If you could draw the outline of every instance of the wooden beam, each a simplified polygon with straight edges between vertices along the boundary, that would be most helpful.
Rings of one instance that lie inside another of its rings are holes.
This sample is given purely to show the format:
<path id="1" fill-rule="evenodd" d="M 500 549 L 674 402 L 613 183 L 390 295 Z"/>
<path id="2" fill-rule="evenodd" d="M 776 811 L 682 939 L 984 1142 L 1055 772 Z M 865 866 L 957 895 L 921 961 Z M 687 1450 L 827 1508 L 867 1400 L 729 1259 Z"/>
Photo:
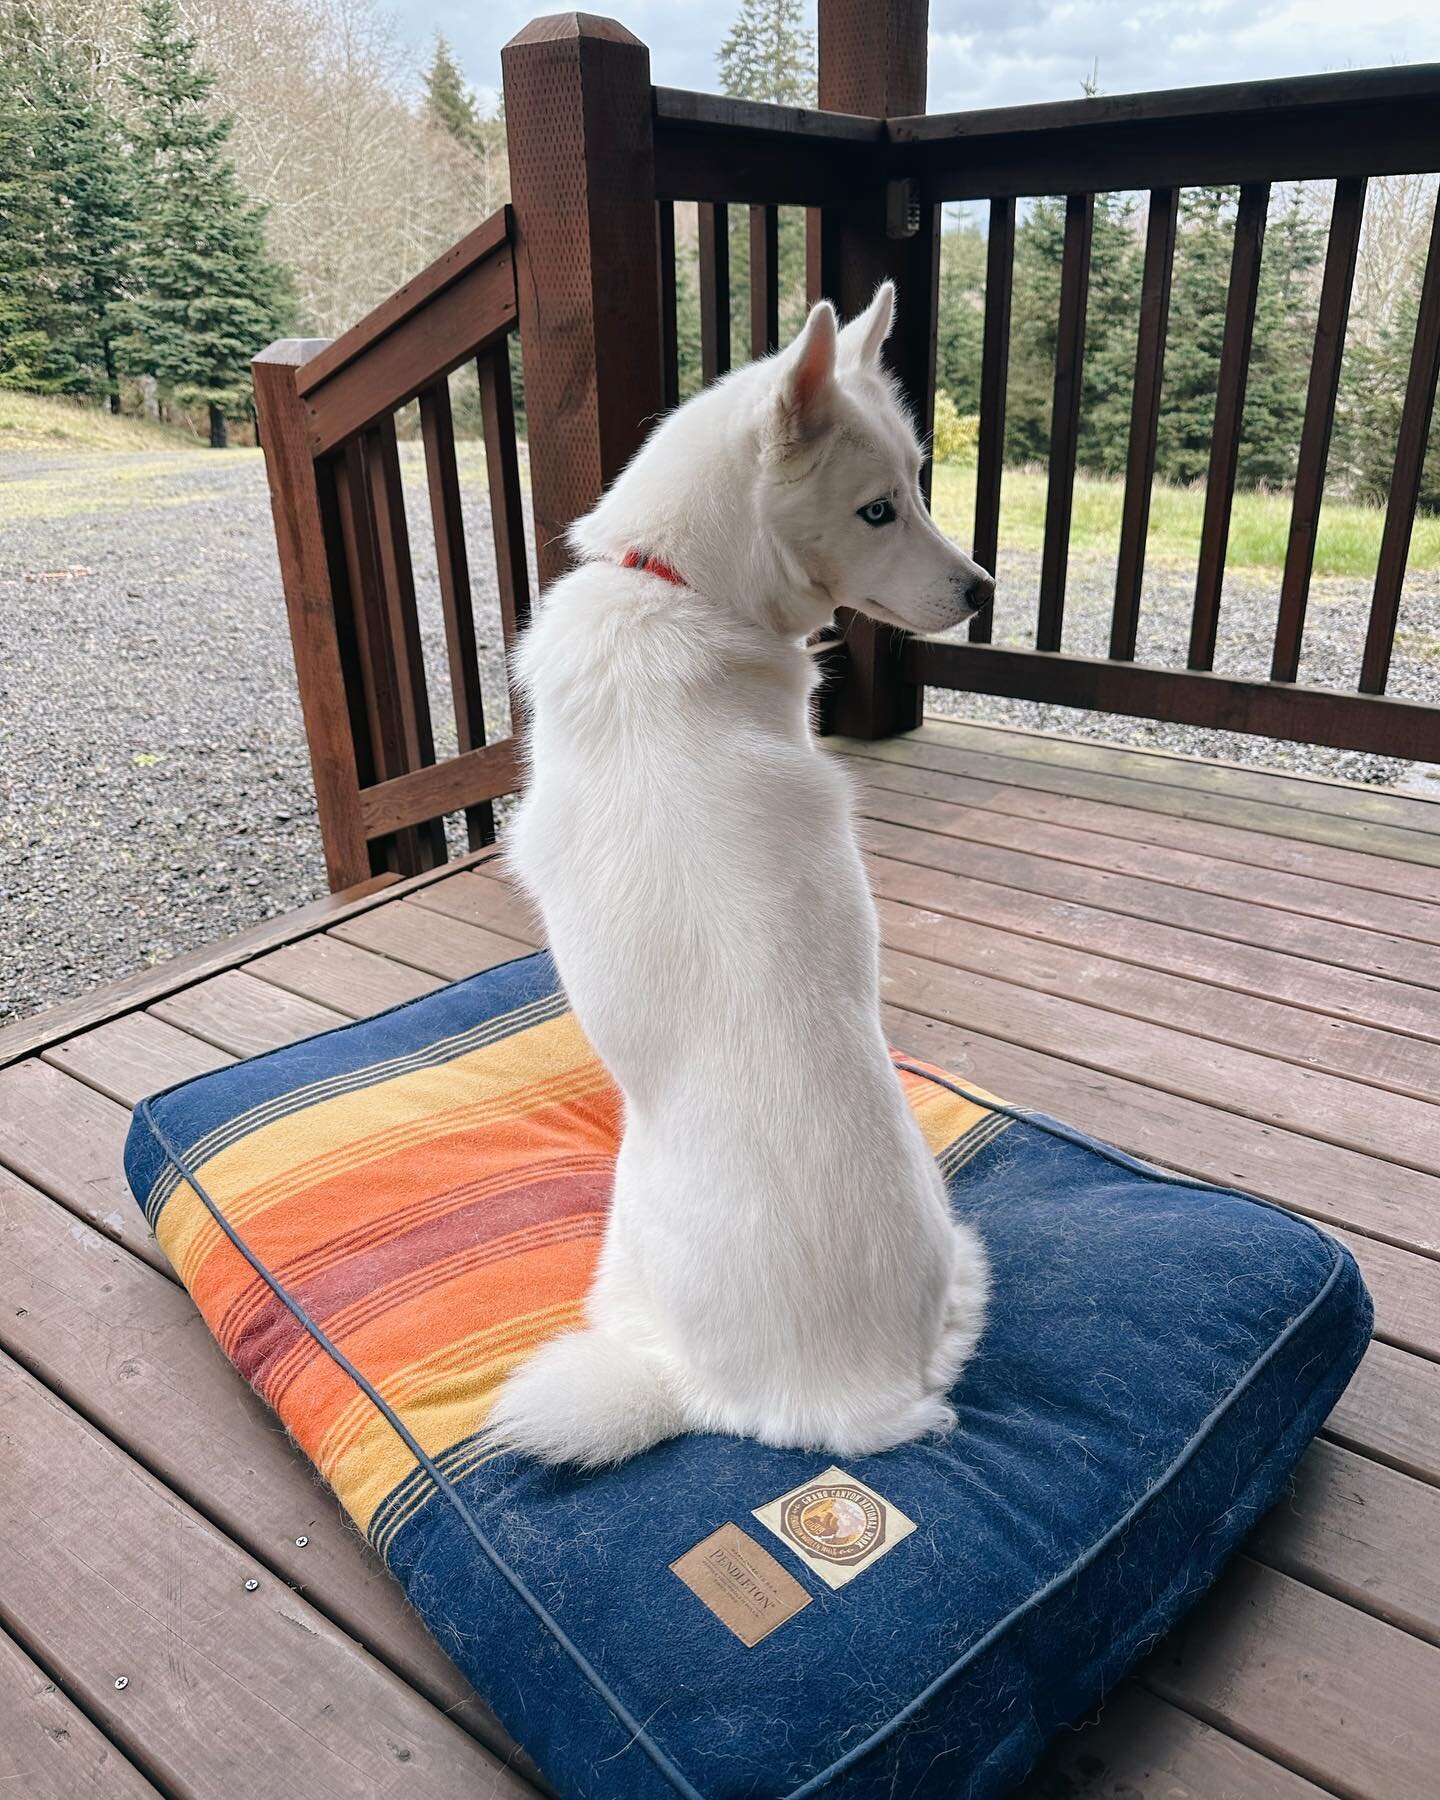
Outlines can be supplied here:
<path id="1" fill-rule="evenodd" d="M 634 453 L 663 405 L 652 98 L 648 50 L 623 27 L 588 13 L 564 13 L 534 20 L 506 45 L 502 55 L 516 234 L 517 300 L 524 356 L 537 558 L 542 588 L 567 567 L 566 528 L 586 511 Z"/>
<path id="2" fill-rule="evenodd" d="M 893 279 L 897 290 L 897 320 L 884 354 L 926 440 L 933 422 L 939 270 L 939 208 L 925 204 L 897 230 L 887 218 L 886 191 L 888 172 L 883 158 L 872 157 L 862 182 L 840 203 L 827 206 L 820 220 L 817 271 L 823 291 L 850 318 L 865 308 L 882 279 Z M 827 111 L 884 118 L 893 113 L 919 110 L 925 102 L 928 0 L 895 0 L 885 8 L 880 32 L 872 0 L 822 0 L 819 12 L 819 101 Z M 842 677 L 821 696 L 821 729 L 872 739 L 915 728 L 921 720 L 923 695 L 902 676 L 900 657 L 905 634 L 858 614 L 843 613 L 840 620 L 845 649 L 835 657 Z M 929 466 L 921 477 L 928 497 Z"/>
<path id="3" fill-rule="evenodd" d="M 296 388 L 296 373 L 324 349 L 323 340 L 286 339 L 271 345 L 251 364 L 257 412 L 302 711 L 309 748 L 327 872 L 332 889 L 349 888 L 372 873 L 360 818 L 354 725 L 337 620 L 336 581 L 344 581 L 344 568 L 333 545 L 333 518 L 327 521 L 321 486 L 309 444 L 305 408 Z"/>
<path id="4" fill-rule="evenodd" d="M 1274 682 L 1294 682 L 1298 675 L 1305 614 L 1314 557 L 1366 191 L 1365 177 L 1348 177 L 1336 183 L 1331 222 L 1292 503 L 1290 531 L 1283 574 L 1271 672 Z"/>
<path id="5" fill-rule="evenodd" d="M 361 808 L 367 838 L 383 836 L 444 813 L 471 807 L 498 796 L 518 791 L 523 779 L 516 739 L 508 737 L 360 790 Z"/>
<path id="6" fill-rule="evenodd" d="M 726 206 L 703 202 L 698 205 L 698 278 L 701 342 L 702 380 L 707 385 L 730 370 L 731 363 L 731 341 L 730 271 L 728 210 Z"/>
<path id="7" fill-rule="evenodd" d="M 1094 194 L 1072 194 L 1067 198 L 1061 276 L 1060 304 L 1049 451 L 1049 473 L 1040 580 L 1036 648 L 1045 652 L 1061 649 L 1070 530 L 1077 454 L 1094 209 Z"/>
<path id="8" fill-rule="evenodd" d="M 1268 182 L 1242 184 L 1238 204 L 1205 497 L 1188 660 L 1190 670 L 1209 671 L 1213 665 L 1236 474 L 1263 246 L 1270 194 Z"/>
<path id="9" fill-rule="evenodd" d="M 1193 671 L 1173 671 L 1097 659 L 917 637 L 907 642 L 902 663 L 910 681 L 1167 721 L 1423 760 L 1440 761 L 1440 707 L 1286 684 L 1242 680 Z"/>
<path id="10" fill-rule="evenodd" d="M 327 380 L 310 386 L 304 396 L 311 450 L 316 456 L 339 445 L 355 433 L 387 417 L 421 391 L 509 333 L 517 317 L 513 253 L 507 240 L 368 346 L 355 351 Z"/>
<path id="11" fill-rule="evenodd" d="M 1113 659 L 1132 660 L 1135 656 L 1155 462 L 1179 200 L 1178 189 L 1154 189 L 1150 195 L 1124 497 L 1109 654 Z"/>
<path id="12" fill-rule="evenodd" d="M 1015 231 L 1015 203 L 1013 198 L 999 198 L 990 202 L 984 311 L 984 330 L 980 387 L 980 424 L 977 466 L 974 534 L 974 559 L 991 574 L 996 573 L 1003 470 Z M 976 615 L 969 623 L 970 641 L 989 643 L 993 628 L 993 606 Z"/>

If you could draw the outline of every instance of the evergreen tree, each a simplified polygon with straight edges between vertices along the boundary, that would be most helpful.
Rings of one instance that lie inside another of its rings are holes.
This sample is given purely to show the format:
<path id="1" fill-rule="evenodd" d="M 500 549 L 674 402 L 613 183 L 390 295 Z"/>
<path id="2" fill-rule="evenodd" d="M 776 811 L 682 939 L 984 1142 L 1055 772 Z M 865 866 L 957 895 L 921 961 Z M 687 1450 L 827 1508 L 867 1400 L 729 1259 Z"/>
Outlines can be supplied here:
<path id="1" fill-rule="evenodd" d="M 67 324 L 68 354 L 76 366 L 75 388 L 107 397 L 112 413 L 120 411 L 117 341 L 136 243 L 137 223 L 132 171 L 122 128 L 95 87 L 92 72 L 74 51 L 56 43 L 47 45 L 37 62 L 35 88 L 41 140 L 48 168 L 59 269 L 57 297 Z"/>
<path id="2" fill-rule="evenodd" d="M 936 368 L 937 388 L 947 392 L 962 418 L 979 413 L 984 327 L 984 291 L 986 272 L 986 241 L 977 224 L 969 218 L 941 235 Z"/>
<path id="3" fill-rule="evenodd" d="M 1143 249 L 1132 198 L 1122 194 L 1099 194 L 1095 201 L 1086 325 L 1078 455 L 1080 465 L 1090 471 L 1118 475 L 1127 463 L 1143 266 Z"/>
<path id="4" fill-rule="evenodd" d="M 1420 244 L 1407 262 L 1408 277 L 1393 317 L 1386 321 L 1372 340 L 1347 345 L 1330 464 L 1353 491 L 1379 504 L 1388 501 L 1424 281 L 1426 248 Z M 1440 512 L 1440 408 L 1433 411 L 1426 457 L 1422 466 L 1419 505 L 1424 512 Z"/>
<path id="5" fill-rule="evenodd" d="M 1006 462 L 1023 464 L 1043 460 L 1048 454 L 1053 398 L 1065 208 L 1064 202 L 1051 197 L 1037 200 L 1017 225 L 1012 286 L 1012 310 L 1005 442 Z"/>
<path id="6" fill-rule="evenodd" d="M 722 90 L 730 96 L 769 103 L 813 108 L 816 94 L 816 58 L 814 34 L 804 26 L 801 0 L 741 0 L 740 12 L 717 54 Z M 777 270 L 781 345 L 797 333 L 806 312 L 806 260 L 804 210 L 781 208 L 777 228 Z M 748 215 L 745 208 L 731 208 L 729 216 L 732 362 L 748 360 L 750 348 L 748 296 L 750 273 Z M 677 268 L 677 334 L 680 350 L 682 399 L 699 386 L 699 341 L 698 290 L 687 269 Z"/>
<path id="7" fill-rule="evenodd" d="M 1244 486 L 1282 486 L 1294 480 L 1318 303 L 1319 270 L 1324 251 L 1325 230 L 1305 212 L 1301 191 L 1296 186 L 1283 208 L 1268 218 L 1259 284 L 1237 480 Z"/>
<path id="8" fill-rule="evenodd" d="M 1178 225 L 1157 445 L 1157 472 L 1167 480 L 1184 483 L 1203 479 L 1208 471 L 1234 234 L 1235 189 L 1217 186 L 1183 190 Z"/>
<path id="9" fill-rule="evenodd" d="M 182 30 L 173 0 L 144 0 L 133 72 L 126 76 L 138 108 L 133 140 L 141 232 L 136 265 L 139 293 L 120 310 L 127 328 L 123 348 L 132 370 L 152 374 L 165 390 L 208 402 L 213 446 L 227 443 L 225 414 L 248 401 L 250 357 L 281 330 L 289 307 L 288 277 L 265 253 L 262 209 L 246 201 L 224 148 L 233 126 L 230 117 L 213 117 L 208 106 L 216 76 L 196 63 L 196 40 Z"/>
<path id="10" fill-rule="evenodd" d="M 478 151 L 481 146 L 481 118 L 472 93 L 465 81 L 447 40 L 437 32 L 430 69 L 424 76 L 426 92 L 425 113 L 430 120 L 466 147 Z"/>
<path id="11" fill-rule="evenodd" d="M 53 385 L 55 362 L 50 296 L 56 281 L 48 253 L 48 223 L 54 212 L 51 173 L 45 161 L 32 94 L 34 68 L 33 45 L 19 33 L 7 28 L 0 36 L 0 387 L 40 391 Z"/>
<path id="12" fill-rule="evenodd" d="M 717 55 L 723 92 L 734 97 L 811 108 L 816 102 L 816 56 L 814 34 L 804 26 L 801 0 L 741 0 L 740 12 Z"/>

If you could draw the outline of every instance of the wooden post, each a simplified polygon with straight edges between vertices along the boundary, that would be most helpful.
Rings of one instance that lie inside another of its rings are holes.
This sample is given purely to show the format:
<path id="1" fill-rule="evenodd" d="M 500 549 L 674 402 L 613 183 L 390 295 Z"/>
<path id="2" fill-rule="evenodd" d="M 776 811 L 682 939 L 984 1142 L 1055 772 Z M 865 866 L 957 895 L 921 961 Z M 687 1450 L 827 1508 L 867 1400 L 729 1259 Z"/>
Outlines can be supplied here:
<path id="1" fill-rule="evenodd" d="M 907 185 L 878 180 L 844 209 L 826 208 L 810 238 L 812 287 L 835 301 L 845 319 L 864 309 L 881 279 L 892 278 L 897 286 L 897 324 L 885 352 L 925 437 L 933 424 L 939 264 L 939 208 L 918 201 Z M 819 106 L 825 110 L 879 117 L 917 115 L 925 110 L 928 0 L 892 0 L 878 9 L 871 0 L 819 0 Z M 821 699 L 821 730 L 872 739 L 914 729 L 922 720 L 924 689 L 902 678 L 901 657 L 905 633 L 858 615 L 847 615 L 842 623 L 846 649 L 837 677 Z"/>
<path id="2" fill-rule="evenodd" d="M 337 629 L 331 560 L 316 468 L 310 451 L 308 415 L 295 386 L 295 371 L 326 347 L 326 340 L 292 339 L 273 343 L 252 362 L 255 397 L 304 720 L 311 757 L 327 875 L 333 891 L 368 880 L 373 871 L 361 816 L 354 727 Z"/>
<path id="3" fill-rule="evenodd" d="M 643 440 L 650 423 L 663 407 L 652 103 L 648 49 L 616 22 L 584 12 L 535 19 L 504 47 L 502 61 L 516 239 L 517 300 L 525 374 L 538 571 L 542 587 L 563 573 L 568 563 L 563 532 L 588 510 Z"/>

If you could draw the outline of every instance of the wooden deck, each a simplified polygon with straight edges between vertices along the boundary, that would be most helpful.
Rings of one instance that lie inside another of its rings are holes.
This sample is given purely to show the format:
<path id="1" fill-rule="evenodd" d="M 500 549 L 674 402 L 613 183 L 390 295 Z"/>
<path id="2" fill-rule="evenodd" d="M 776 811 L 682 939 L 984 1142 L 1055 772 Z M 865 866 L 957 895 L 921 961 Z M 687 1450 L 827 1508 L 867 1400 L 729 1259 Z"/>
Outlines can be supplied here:
<path id="1" fill-rule="evenodd" d="M 1440 1752 L 1440 805 L 1399 795 L 938 720 L 908 738 L 842 747 L 854 760 L 884 935 L 887 1026 L 895 1043 L 1164 1164 L 1270 1196 L 1332 1229 L 1357 1255 L 1377 1302 L 1377 1340 L 1282 1504 L 1185 1627 L 1158 1648 L 1092 1727 L 1066 1737 L 1025 1791 L 1034 1800 L 1083 1795 L 1173 1800 L 1434 1799 Z M 150 1089 L 379 1009 L 527 950 L 535 939 L 525 911 L 487 853 L 407 883 L 370 885 L 0 1035 L 0 1794 L 47 1800 L 77 1796 L 489 1796 L 533 1793 L 498 1731 L 285 1438 L 225 1362 L 143 1226 L 120 1169 L 129 1106 Z"/>

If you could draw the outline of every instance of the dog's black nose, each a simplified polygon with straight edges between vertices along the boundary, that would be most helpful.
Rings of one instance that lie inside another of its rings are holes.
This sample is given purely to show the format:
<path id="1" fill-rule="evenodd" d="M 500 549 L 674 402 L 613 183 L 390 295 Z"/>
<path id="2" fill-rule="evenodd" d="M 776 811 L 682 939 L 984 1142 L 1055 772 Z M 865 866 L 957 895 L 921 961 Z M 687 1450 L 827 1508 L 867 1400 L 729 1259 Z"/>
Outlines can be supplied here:
<path id="1" fill-rule="evenodd" d="M 995 582 L 994 577 L 984 573 L 974 581 L 967 592 L 967 598 L 976 615 L 989 607 L 994 598 Z"/>

